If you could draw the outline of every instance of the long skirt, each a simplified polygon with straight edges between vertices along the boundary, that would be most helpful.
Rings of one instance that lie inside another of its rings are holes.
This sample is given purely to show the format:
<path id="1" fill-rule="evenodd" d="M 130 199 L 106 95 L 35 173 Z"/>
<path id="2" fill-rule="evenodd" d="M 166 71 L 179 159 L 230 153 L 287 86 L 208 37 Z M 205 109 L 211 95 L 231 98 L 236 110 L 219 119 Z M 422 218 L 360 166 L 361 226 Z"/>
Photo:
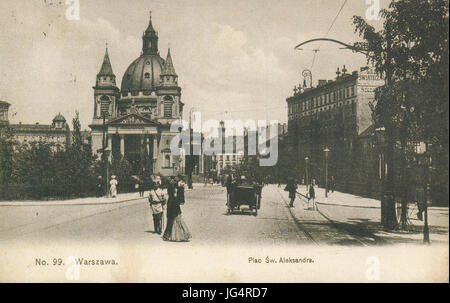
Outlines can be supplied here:
<path id="1" fill-rule="evenodd" d="M 164 232 L 163 239 L 166 241 L 180 242 L 184 242 L 188 241 L 192 237 L 189 230 L 187 226 L 182 218 L 181 213 L 174 218 L 175 219 L 169 220 L 168 220 L 166 228 Z"/>
<path id="2" fill-rule="evenodd" d="M 117 189 L 115 185 L 111 185 L 110 189 L 110 193 L 111 197 L 116 197 L 117 195 Z"/>

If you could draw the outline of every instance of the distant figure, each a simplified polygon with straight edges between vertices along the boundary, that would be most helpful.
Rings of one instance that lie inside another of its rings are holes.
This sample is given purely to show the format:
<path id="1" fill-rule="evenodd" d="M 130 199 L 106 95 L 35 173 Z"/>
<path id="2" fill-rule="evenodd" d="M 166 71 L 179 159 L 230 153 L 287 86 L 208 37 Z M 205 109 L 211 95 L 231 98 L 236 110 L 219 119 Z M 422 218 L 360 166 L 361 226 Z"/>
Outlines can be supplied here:
<path id="1" fill-rule="evenodd" d="M 309 190 L 309 196 L 308 203 L 309 205 L 309 201 L 312 200 L 313 204 L 313 210 L 315 210 L 315 195 L 314 182 L 310 185 Z"/>
<path id="2" fill-rule="evenodd" d="M 185 202 L 185 184 L 184 180 L 183 180 L 180 175 L 179 180 L 177 186 L 177 198 L 180 204 L 183 205 Z"/>
<path id="3" fill-rule="evenodd" d="M 233 182 L 233 179 L 231 174 L 228 174 L 227 177 L 226 182 L 227 198 L 227 203 L 229 202 L 231 194 Z"/>
<path id="4" fill-rule="evenodd" d="M 287 184 L 285 188 L 285 191 L 288 191 L 289 193 L 290 202 L 289 207 L 294 207 L 294 201 L 296 197 L 296 194 L 297 186 L 294 179 L 291 177 L 289 178 L 288 179 Z"/>
<path id="5" fill-rule="evenodd" d="M 177 182 L 176 178 L 172 177 L 169 179 L 167 191 L 168 192 L 167 211 L 167 225 L 163 236 L 163 240 L 168 241 L 180 242 L 184 242 L 188 241 L 191 237 L 190 231 L 185 223 L 182 218 L 181 214 L 181 210 L 179 201 L 177 197 Z"/>
<path id="6" fill-rule="evenodd" d="M 155 183 L 150 185 L 150 191 L 148 199 L 152 212 L 154 227 L 154 232 L 160 235 L 162 234 L 162 224 L 163 214 L 164 208 L 166 204 L 166 199 L 163 191 L 161 188 L 159 183 Z"/>
<path id="7" fill-rule="evenodd" d="M 96 197 L 100 197 L 103 196 L 104 192 L 103 187 L 103 181 L 102 176 L 98 176 L 96 186 Z"/>
<path id="8" fill-rule="evenodd" d="M 141 177 L 139 180 L 139 193 L 140 197 L 144 197 L 145 189 L 145 182 L 144 177 Z"/>
<path id="9" fill-rule="evenodd" d="M 330 187 L 331 192 L 334 192 L 336 183 L 334 176 L 331 176 L 329 187 Z"/>
<path id="10" fill-rule="evenodd" d="M 113 175 L 112 177 L 111 175 L 110 188 L 110 194 L 112 198 L 116 198 L 117 194 L 117 188 L 118 182 L 115 175 Z"/>

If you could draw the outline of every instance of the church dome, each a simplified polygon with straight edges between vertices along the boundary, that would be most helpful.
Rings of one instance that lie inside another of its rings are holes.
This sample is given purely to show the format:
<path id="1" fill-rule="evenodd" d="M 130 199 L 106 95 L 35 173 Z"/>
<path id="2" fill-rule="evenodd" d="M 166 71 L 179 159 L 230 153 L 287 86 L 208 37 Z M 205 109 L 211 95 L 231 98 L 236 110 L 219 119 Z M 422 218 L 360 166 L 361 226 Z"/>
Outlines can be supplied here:
<path id="1" fill-rule="evenodd" d="M 57 114 L 53 120 L 53 122 L 66 122 L 66 120 L 64 116 L 60 113 L 58 115 Z"/>
<path id="2" fill-rule="evenodd" d="M 122 94 L 125 95 L 130 92 L 133 94 L 137 94 L 139 92 L 149 93 L 156 88 L 155 87 L 159 86 L 161 81 L 160 76 L 162 72 L 165 63 L 163 59 L 157 54 L 143 54 L 138 58 L 134 61 L 131 64 L 127 69 L 122 79 L 121 90 Z"/>

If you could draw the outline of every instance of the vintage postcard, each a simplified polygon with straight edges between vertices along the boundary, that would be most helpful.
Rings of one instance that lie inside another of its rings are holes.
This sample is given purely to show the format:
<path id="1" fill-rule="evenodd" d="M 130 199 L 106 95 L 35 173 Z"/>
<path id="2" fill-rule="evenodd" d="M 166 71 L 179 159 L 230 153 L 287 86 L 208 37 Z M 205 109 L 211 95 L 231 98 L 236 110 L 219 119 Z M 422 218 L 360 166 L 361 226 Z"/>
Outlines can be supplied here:
<path id="1" fill-rule="evenodd" d="M 445 282 L 449 282 L 449 48 L 449 0 L 224 0 L 0 0 L 0 282 Z M 187 289 L 184 298 L 263 297 L 264 289 L 218 293 Z"/>

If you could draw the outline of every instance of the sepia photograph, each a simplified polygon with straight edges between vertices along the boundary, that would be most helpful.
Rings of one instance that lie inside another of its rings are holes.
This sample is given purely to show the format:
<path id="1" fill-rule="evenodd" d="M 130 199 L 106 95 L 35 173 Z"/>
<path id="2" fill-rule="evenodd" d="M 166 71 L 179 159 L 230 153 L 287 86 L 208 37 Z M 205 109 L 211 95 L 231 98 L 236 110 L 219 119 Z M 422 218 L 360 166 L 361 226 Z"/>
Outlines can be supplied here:
<path id="1" fill-rule="evenodd" d="M 324 283 L 449 282 L 449 0 L 0 0 L 0 283 L 127 283 Z M 203 289 L 192 284 L 176 294 L 180 299 L 213 301 L 264 298 L 271 288 Z"/>

